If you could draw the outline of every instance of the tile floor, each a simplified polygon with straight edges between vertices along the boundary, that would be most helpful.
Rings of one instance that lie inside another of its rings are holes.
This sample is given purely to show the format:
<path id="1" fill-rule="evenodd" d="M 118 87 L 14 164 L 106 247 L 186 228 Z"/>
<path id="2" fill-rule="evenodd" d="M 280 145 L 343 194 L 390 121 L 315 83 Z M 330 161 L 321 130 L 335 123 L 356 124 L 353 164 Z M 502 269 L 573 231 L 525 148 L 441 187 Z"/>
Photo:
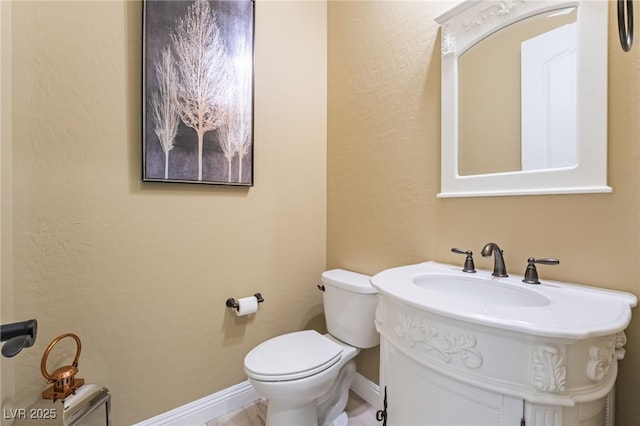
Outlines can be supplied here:
<path id="1" fill-rule="evenodd" d="M 267 406 L 265 400 L 260 400 L 255 402 L 226 415 L 211 420 L 207 422 L 207 426 L 264 426 L 265 422 Z M 350 396 L 346 409 L 349 420 L 349 426 L 372 426 L 380 424 L 375 419 L 375 409 L 351 391 Z"/>

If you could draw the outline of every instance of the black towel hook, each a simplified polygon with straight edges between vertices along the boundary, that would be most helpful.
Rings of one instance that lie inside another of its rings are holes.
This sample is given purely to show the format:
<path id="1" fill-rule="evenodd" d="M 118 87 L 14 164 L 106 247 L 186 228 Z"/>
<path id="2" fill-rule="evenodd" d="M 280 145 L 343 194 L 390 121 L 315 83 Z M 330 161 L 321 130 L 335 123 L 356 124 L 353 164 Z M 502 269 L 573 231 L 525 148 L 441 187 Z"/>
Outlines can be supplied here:
<path id="1" fill-rule="evenodd" d="M 630 51 L 633 43 L 633 0 L 618 0 L 617 10 L 618 14 L 618 22 L 619 36 L 622 48 L 626 52 Z M 625 18 L 625 13 L 626 15 L 626 21 Z"/>

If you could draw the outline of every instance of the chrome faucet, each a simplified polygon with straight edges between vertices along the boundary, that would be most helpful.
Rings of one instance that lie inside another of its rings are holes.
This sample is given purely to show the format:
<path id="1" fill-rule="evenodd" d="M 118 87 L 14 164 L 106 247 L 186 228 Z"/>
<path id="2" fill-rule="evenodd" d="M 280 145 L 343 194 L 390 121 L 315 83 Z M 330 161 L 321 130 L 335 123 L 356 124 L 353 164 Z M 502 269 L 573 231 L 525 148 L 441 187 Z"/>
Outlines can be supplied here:
<path id="1" fill-rule="evenodd" d="M 506 267 L 503 256 L 503 252 L 496 243 L 492 242 L 488 242 L 483 248 L 481 252 L 483 257 L 490 257 L 493 253 L 494 259 L 494 269 L 492 275 L 498 277 L 509 277 L 506 271 Z"/>

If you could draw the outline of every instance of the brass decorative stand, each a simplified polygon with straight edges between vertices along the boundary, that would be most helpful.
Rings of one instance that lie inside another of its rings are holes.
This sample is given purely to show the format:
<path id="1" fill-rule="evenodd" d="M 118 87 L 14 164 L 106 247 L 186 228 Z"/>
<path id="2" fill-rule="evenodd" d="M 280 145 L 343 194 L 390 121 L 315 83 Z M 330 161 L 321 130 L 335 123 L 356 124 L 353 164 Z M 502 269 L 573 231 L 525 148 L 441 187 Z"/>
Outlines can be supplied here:
<path id="1" fill-rule="evenodd" d="M 81 342 L 78 336 L 72 333 L 68 333 L 59 336 L 52 341 L 46 349 L 41 360 L 41 371 L 44 378 L 48 380 L 48 383 L 54 383 L 51 387 L 43 391 L 42 396 L 45 399 L 53 399 L 54 403 L 58 399 L 64 399 L 75 392 L 79 388 L 84 384 L 84 379 L 74 377 L 78 372 L 78 363 L 81 350 Z M 47 372 L 46 365 L 49 354 L 56 344 L 65 337 L 71 337 L 76 340 L 77 347 L 77 351 L 74 359 L 72 365 L 61 367 L 54 371 L 51 375 Z"/>

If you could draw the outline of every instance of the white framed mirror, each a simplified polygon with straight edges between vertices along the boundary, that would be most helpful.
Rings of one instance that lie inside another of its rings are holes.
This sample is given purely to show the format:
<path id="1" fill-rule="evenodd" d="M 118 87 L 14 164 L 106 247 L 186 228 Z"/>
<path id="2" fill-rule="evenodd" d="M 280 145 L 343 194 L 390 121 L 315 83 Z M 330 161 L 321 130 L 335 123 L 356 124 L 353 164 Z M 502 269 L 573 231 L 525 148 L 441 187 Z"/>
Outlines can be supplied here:
<path id="1" fill-rule="evenodd" d="M 442 48 L 442 106 L 441 191 L 437 197 L 461 197 L 612 192 L 607 183 L 607 29 L 608 5 L 606 1 L 508 0 L 470 0 L 462 3 L 435 19 L 441 26 Z"/>

